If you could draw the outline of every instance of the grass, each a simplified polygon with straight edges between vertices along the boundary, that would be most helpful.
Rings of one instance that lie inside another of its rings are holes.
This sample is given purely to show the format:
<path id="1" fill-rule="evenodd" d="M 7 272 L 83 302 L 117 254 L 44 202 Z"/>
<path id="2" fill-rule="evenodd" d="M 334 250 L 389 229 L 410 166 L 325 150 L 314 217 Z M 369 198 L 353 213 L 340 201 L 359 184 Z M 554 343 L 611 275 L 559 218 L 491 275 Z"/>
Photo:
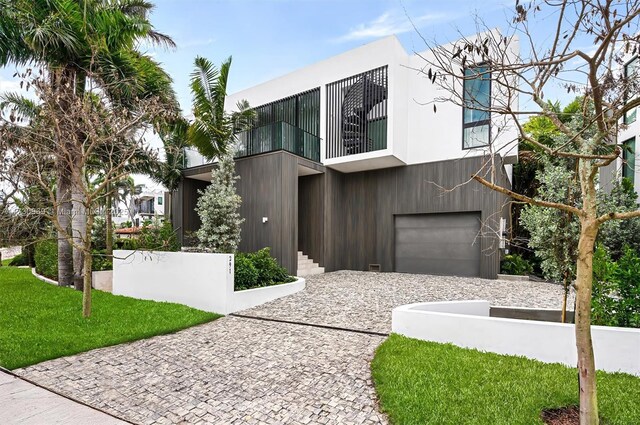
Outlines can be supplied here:
<path id="1" fill-rule="evenodd" d="M 546 364 L 520 357 L 499 355 L 460 348 L 449 344 L 439 344 L 412 339 L 397 335 L 392 335 L 378 348 L 371 366 L 374 381 L 382 409 L 387 413 L 394 424 L 462 424 L 521 425 L 542 424 L 540 414 L 543 409 L 579 404 L 576 370 L 557 364 Z M 599 407 L 603 425 L 619 425 L 640 424 L 640 379 L 627 374 L 598 372 Z"/>
<path id="2" fill-rule="evenodd" d="M 173 332 L 216 319 L 221 316 L 177 304 L 140 300 L 94 290 L 92 314 L 87 320 L 82 317 L 81 292 L 44 283 L 32 276 L 30 270 L 4 266 L 0 270 L 0 365 L 11 370 L 47 360 L 103 347 Z"/>

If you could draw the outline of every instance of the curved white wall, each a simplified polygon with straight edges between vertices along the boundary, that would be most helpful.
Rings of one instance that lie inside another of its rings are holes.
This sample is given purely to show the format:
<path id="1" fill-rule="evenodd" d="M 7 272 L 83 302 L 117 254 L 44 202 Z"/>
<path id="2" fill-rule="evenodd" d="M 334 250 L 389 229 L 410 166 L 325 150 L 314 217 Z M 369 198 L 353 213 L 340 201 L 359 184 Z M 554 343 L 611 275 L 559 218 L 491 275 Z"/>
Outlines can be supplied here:
<path id="1" fill-rule="evenodd" d="M 451 343 L 457 346 L 502 354 L 523 356 L 549 363 L 560 363 L 570 366 L 576 366 L 577 360 L 574 325 L 558 323 L 524 320 L 489 317 L 489 301 L 452 301 L 454 302 L 421 303 L 402 306 L 392 310 L 392 331 L 408 337 L 443 343 Z M 640 329 L 597 326 L 592 326 L 592 335 L 597 369 L 611 372 L 623 372 L 640 376 Z"/>

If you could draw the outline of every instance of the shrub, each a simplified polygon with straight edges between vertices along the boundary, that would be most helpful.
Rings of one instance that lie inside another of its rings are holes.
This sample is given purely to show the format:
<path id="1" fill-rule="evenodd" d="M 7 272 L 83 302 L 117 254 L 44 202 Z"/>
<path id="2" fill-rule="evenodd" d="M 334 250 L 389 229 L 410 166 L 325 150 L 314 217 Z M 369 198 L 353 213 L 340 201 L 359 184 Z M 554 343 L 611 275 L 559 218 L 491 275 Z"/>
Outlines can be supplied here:
<path id="1" fill-rule="evenodd" d="M 220 158 L 217 167 L 213 169 L 211 184 L 203 191 L 198 191 L 200 196 L 195 210 L 198 214 L 202 224 L 196 233 L 200 248 L 207 249 L 212 252 L 231 253 L 235 252 L 240 242 L 241 228 L 244 219 L 240 217 L 239 210 L 242 201 L 236 190 L 235 183 L 239 178 L 235 173 L 235 164 L 231 155 L 225 155 Z"/>
<path id="2" fill-rule="evenodd" d="M 296 279 L 291 277 L 285 269 L 279 265 L 275 259 L 271 256 L 269 248 L 265 248 L 253 253 L 236 253 L 235 258 L 235 275 L 234 286 L 236 290 L 247 289 L 254 287 L 262 287 L 274 285 L 282 283 L 292 282 Z M 253 276 L 255 270 L 255 280 Z"/>
<path id="3" fill-rule="evenodd" d="M 35 253 L 34 255 L 36 272 L 39 274 L 54 280 L 58 278 L 57 249 L 57 240 L 44 240 L 37 243 L 35 247 Z"/>
<path id="4" fill-rule="evenodd" d="M 179 251 L 180 247 L 176 235 L 170 222 L 165 222 L 161 224 L 145 224 L 142 229 L 139 237 L 137 241 L 138 249 L 157 251 Z"/>
<path id="5" fill-rule="evenodd" d="M 235 255 L 234 268 L 234 290 L 241 290 L 261 286 L 256 283 L 258 283 L 258 271 L 250 259 L 244 254 L 239 253 Z"/>
<path id="6" fill-rule="evenodd" d="M 113 264 L 112 257 L 106 255 L 106 250 L 94 250 L 92 253 L 92 271 L 98 271 L 113 270 Z"/>
<path id="7" fill-rule="evenodd" d="M 640 328 L 640 258 L 636 251 L 627 247 L 622 256 L 617 262 L 612 261 L 609 255 L 601 245 L 595 251 L 593 263 L 594 276 L 592 300 L 592 323 L 598 325 L 629 327 Z"/>
<path id="8" fill-rule="evenodd" d="M 526 260 L 517 254 L 512 254 L 510 255 L 506 255 L 501 262 L 501 273 L 515 275 L 527 275 L 532 273 L 533 269 L 532 265 Z"/>
<path id="9" fill-rule="evenodd" d="M 21 253 L 12 258 L 8 265 L 17 267 L 20 266 L 25 266 L 29 265 L 27 256 L 25 254 Z"/>
<path id="10" fill-rule="evenodd" d="M 140 248 L 140 245 L 137 239 L 130 239 L 126 238 L 128 239 L 118 239 L 114 241 L 114 248 L 118 249 L 127 250 L 136 250 Z"/>
<path id="11" fill-rule="evenodd" d="M 256 252 L 248 255 L 257 270 L 259 275 L 258 280 L 264 287 L 278 283 L 290 282 L 292 280 L 287 271 L 277 263 L 277 261 L 270 255 L 270 248 L 266 247 Z"/>

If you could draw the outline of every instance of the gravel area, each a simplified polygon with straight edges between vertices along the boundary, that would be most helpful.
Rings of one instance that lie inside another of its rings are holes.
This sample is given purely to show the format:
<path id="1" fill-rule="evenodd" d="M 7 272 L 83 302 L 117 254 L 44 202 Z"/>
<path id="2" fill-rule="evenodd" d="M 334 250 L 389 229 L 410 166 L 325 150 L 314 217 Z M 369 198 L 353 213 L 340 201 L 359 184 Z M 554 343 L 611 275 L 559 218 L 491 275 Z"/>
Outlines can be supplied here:
<path id="1" fill-rule="evenodd" d="M 563 289 L 560 285 L 545 282 L 489 280 L 485 279 L 444 276 L 419 275 L 399 273 L 382 273 L 347 271 L 341 271 L 306 277 L 306 290 L 239 313 L 244 315 L 375 332 L 386 333 L 391 332 L 391 310 L 398 306 L 417 302 L 480 299 L 490 301 L 492 305 L 546 308 L 561 309 Z M 571 299 L 568 305 L 574 305 Z"/>
<path id="2" fill-rule="evenodd" d="M 97 350 L 51 361 L 14 371 L 42 385 L 136 423 L 149 424 L 190 423 L 228 424 L 368 424 L 386 423 L 386 417 L 377 411 L 375 391 L 370 380 L 369 362 L 383 337 L 296 325 L 230 317 L 225 317 L 213 322 L 173 334 Z"/>

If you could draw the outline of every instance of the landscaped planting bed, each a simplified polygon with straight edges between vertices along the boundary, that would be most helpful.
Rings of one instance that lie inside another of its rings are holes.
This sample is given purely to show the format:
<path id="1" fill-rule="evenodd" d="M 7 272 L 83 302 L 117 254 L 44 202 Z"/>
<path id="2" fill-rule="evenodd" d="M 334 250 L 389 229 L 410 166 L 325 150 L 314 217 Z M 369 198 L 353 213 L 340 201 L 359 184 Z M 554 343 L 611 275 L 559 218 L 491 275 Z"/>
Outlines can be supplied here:
<path id="1" fill-rule="evenodd" d="M 577 370 L 557 364 L 547 364 L 519 357 L 501 355 L 460 348 L 449 344 L 440 344 L 412 339 L 393 334 L 377 350 L 372 366 L 372 374 L 382 410 L 387 413 L 393 424 L 430 424 L 521 425 L 542 424 L 541 414 L 542 410 L 564 407 L 578 404 Z M 640 423 L 640 378 L 625 374 L 598 372 L 599 406 L 603 425 L 627 425 Z"/>
<path id="2" fill-rule="evenodd" d="M 46 360 L 103 347 L 173 332 L 216 319 L 219 315 L 198 310 L 182 305 L 134 299 L 98 291 L 93 291 L 93 306 L 91 318 L 82 318 L 82 293 L 69 288 L 63 288 L 42 282 L 31 275 L 31 270 L 4 266 L 0 270 L 0 365 L 9 369 L 19 368 Z"/>

